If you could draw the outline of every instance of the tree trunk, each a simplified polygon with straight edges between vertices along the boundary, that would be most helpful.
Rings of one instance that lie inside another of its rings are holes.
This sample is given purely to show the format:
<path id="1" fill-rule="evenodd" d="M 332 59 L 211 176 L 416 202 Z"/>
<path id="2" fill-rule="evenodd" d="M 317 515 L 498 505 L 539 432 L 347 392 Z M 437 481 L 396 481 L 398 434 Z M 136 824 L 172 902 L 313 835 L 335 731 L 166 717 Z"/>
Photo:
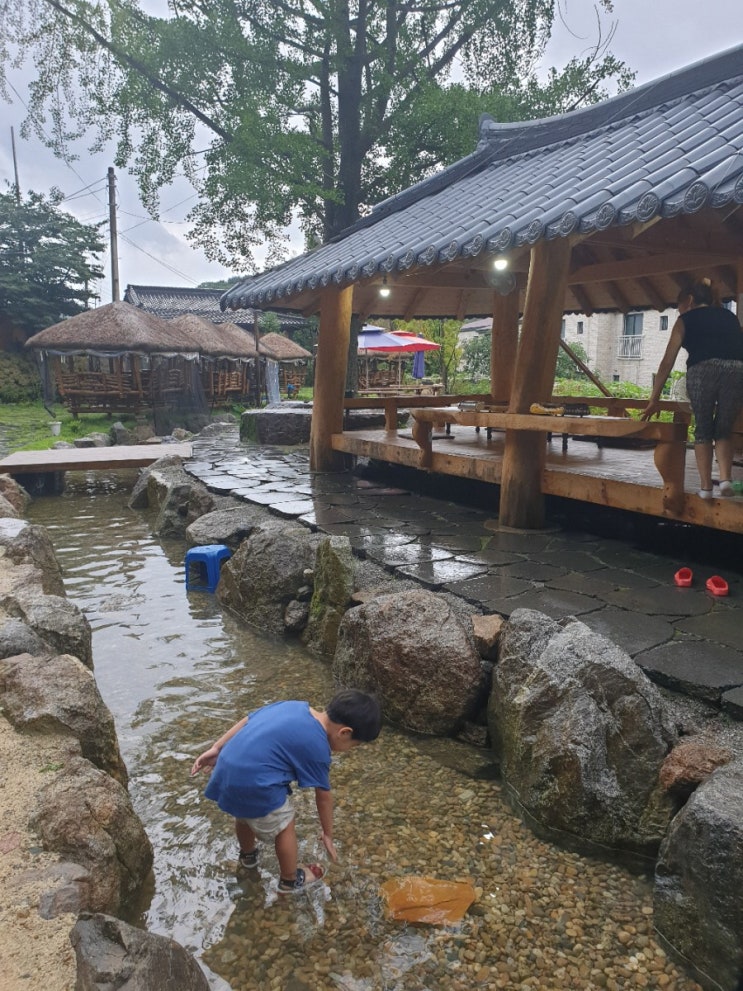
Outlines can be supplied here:
<path id="1" fill-rule="evenodd" d="M 494 401 L 510 402 L 511 392 L 515 370 L 518 342 L 519 294 L 517 289 L 505 296 L 495 292 L 493 299 L 493 320 L 491 334 L 490 376 L 491 380 L 490 395 Z"/>
<path id="2" fill-rule="evenodd" d="M 523 321 L 508 412 L 525 413 L 534 401 L 545 402 L 551 397 L 563 315 L 562 303 L 566 289 L 572 246 L 569 239 L 558 238 L 552 241 L 540 241 L 532 248 Z M 505 440 L 499 516 L 502 525 L 519 528 L 534 529 L 544 526 L 544 498 L 542 492 L 542 477 L 545 458 L 545 434 L 507 431 Z"/>
<path id="3" fill-rule="evenodd" d="M 310 468 L 314 471 L 340 471 L 343 467 L 343 454 L 332 451 L 331 438 L 334 433 L 341 433 L 343 426 L 343 403 L 347 366 L 353 293 L 353 285 L 342 289 L 328 288 L 322 291 L 313 398 L 313 409 L 310 442 Z"/>

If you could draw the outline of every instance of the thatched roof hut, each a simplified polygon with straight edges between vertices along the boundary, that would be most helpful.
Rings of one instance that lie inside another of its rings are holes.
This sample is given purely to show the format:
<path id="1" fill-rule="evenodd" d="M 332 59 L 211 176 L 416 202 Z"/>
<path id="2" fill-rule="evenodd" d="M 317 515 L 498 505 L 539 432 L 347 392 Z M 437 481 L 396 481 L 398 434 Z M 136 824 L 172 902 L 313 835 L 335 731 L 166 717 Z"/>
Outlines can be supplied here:
<path id="1" fill-rule="evenodd" d="M 279 362 L 298 361 L 304 361 L 312 357 L 311 353 L 292 340 L 278 333 L 268 333 L 260 337 L 260 346 L 266 348 L 272 352 L 272 357 Z"/>
<path id="2" fill-rule="evenodd" d="M 250 360 L 255 359 L 257 355 L 253 336 L 233 323 L 224 323 L 217 325 L 193 314 L 186 314 L 166 321 L 169 328 L 177 334 L 183 349 L 196 351 L 205 357 Z M 268 348 L 260 352 L 268 357 L 273 357 Z"/>
<path id="3" fill-rule="evenodd" d="M 141 353 L 172 353 L 183 349 L 177 333 L 168 322 L 123 302 L 114 302 L 92 310 L 88 310 L 60 322 L 39 332 L 27 340 L 26 346 L 40 351 L 61 352 L 85 352 L 102 354 Z"/>

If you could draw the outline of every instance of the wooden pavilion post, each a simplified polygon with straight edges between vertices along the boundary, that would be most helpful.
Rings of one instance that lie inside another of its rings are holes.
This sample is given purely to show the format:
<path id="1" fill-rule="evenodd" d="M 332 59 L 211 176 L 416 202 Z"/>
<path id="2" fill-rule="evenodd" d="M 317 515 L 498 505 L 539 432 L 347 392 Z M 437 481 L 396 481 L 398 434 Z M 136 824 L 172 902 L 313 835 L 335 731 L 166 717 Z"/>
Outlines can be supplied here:
<path id="1" fill-rule="evenodd" d="M 510 413 L 528 413 L 531 402 L 546 402 L 551 396 L 559 344 L 572 245 L 566 237 L 549 241 L 541 240 L 532 248 L 523 319 L 509 406 Z M 507 430 L 504 449 L 499 517 L 501 525 L 527 529 L 538 529 L 544 525 L 544 499 L 541 488 L 545 454 L 545 437 L 543 433 Z"/>
<path id="2" fill-rule="evenodd" d="M 518 344 L 519 294 L 516 289 L 507 295 L 495 293 L 493 299 L 493 318 L 491 336 L 490 376 L 491 380 L 490 396 L 494 401 L 509 402 L 515 369 Z"/>
<path id="3" fill-rule="evenodd" d="M 332 451 L 331 438 L 333 434 L 343 432 L 343 402 L 345 389 L 353 296 L 353 285 L 343 289 L 327 288 L 323 290 L 321 298 L 313 396 L 313 407 L 310 442 L 310 468 L 314 471 L 341 471 L 344 464 L 344 456 L 339 452 Z"/>

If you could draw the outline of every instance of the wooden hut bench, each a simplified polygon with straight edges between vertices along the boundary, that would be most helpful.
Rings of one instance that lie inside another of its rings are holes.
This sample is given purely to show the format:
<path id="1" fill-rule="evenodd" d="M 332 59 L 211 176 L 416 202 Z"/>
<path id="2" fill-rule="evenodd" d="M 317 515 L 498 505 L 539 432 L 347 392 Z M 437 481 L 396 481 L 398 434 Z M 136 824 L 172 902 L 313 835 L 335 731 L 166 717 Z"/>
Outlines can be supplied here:
<path id="1" fill-rule="evenodd" d="M 434 428 L 452 424 L 490 429 L 536 431 L 547 434 L 559 432 L 608 438 L 631 437 L 655 441 L 654 461 L 663 481 L 665 506 L 676 511 L 683 502 L 686 447 L 688 422 L 646 422 L 625 417 L 601 416 L 553 416 L 536 414 L 461 410 L 456 407 L 424 407 L 410 410 L 413 420 L 412 435 L 420 450 L 419 466 L 430 471 L 433 461 L 432 434 Z"/>

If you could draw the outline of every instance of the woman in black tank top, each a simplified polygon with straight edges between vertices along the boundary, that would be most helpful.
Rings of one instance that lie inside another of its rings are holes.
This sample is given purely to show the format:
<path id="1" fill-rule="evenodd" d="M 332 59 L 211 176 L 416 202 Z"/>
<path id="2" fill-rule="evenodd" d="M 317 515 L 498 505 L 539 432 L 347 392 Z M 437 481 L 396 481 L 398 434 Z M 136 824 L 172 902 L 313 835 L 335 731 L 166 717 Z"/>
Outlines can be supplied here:
<path id="1" fill-rule="evenodd" d="M 666 351 L 660 363 L 649 403 L 641 415 L 644 421 L 658 413 L 660 395 L 681 348 L 687 351 L 687 390 L 695 419 L 695 453 L 700 479 L 699 496 L 705 500 L 713 497 L 712 466 L 716 454 L 720 474 L 719 495 L 725 497 L 734 495 L 731 480 L 733 460 L 732 434 L 735 422 L 743 407 L 743 334 L 740 323 L 732 312 L 715 303 L 711 280 L 705 279 L 679 294 L 678 301 L 679 316 L 673 327 Z"/>

